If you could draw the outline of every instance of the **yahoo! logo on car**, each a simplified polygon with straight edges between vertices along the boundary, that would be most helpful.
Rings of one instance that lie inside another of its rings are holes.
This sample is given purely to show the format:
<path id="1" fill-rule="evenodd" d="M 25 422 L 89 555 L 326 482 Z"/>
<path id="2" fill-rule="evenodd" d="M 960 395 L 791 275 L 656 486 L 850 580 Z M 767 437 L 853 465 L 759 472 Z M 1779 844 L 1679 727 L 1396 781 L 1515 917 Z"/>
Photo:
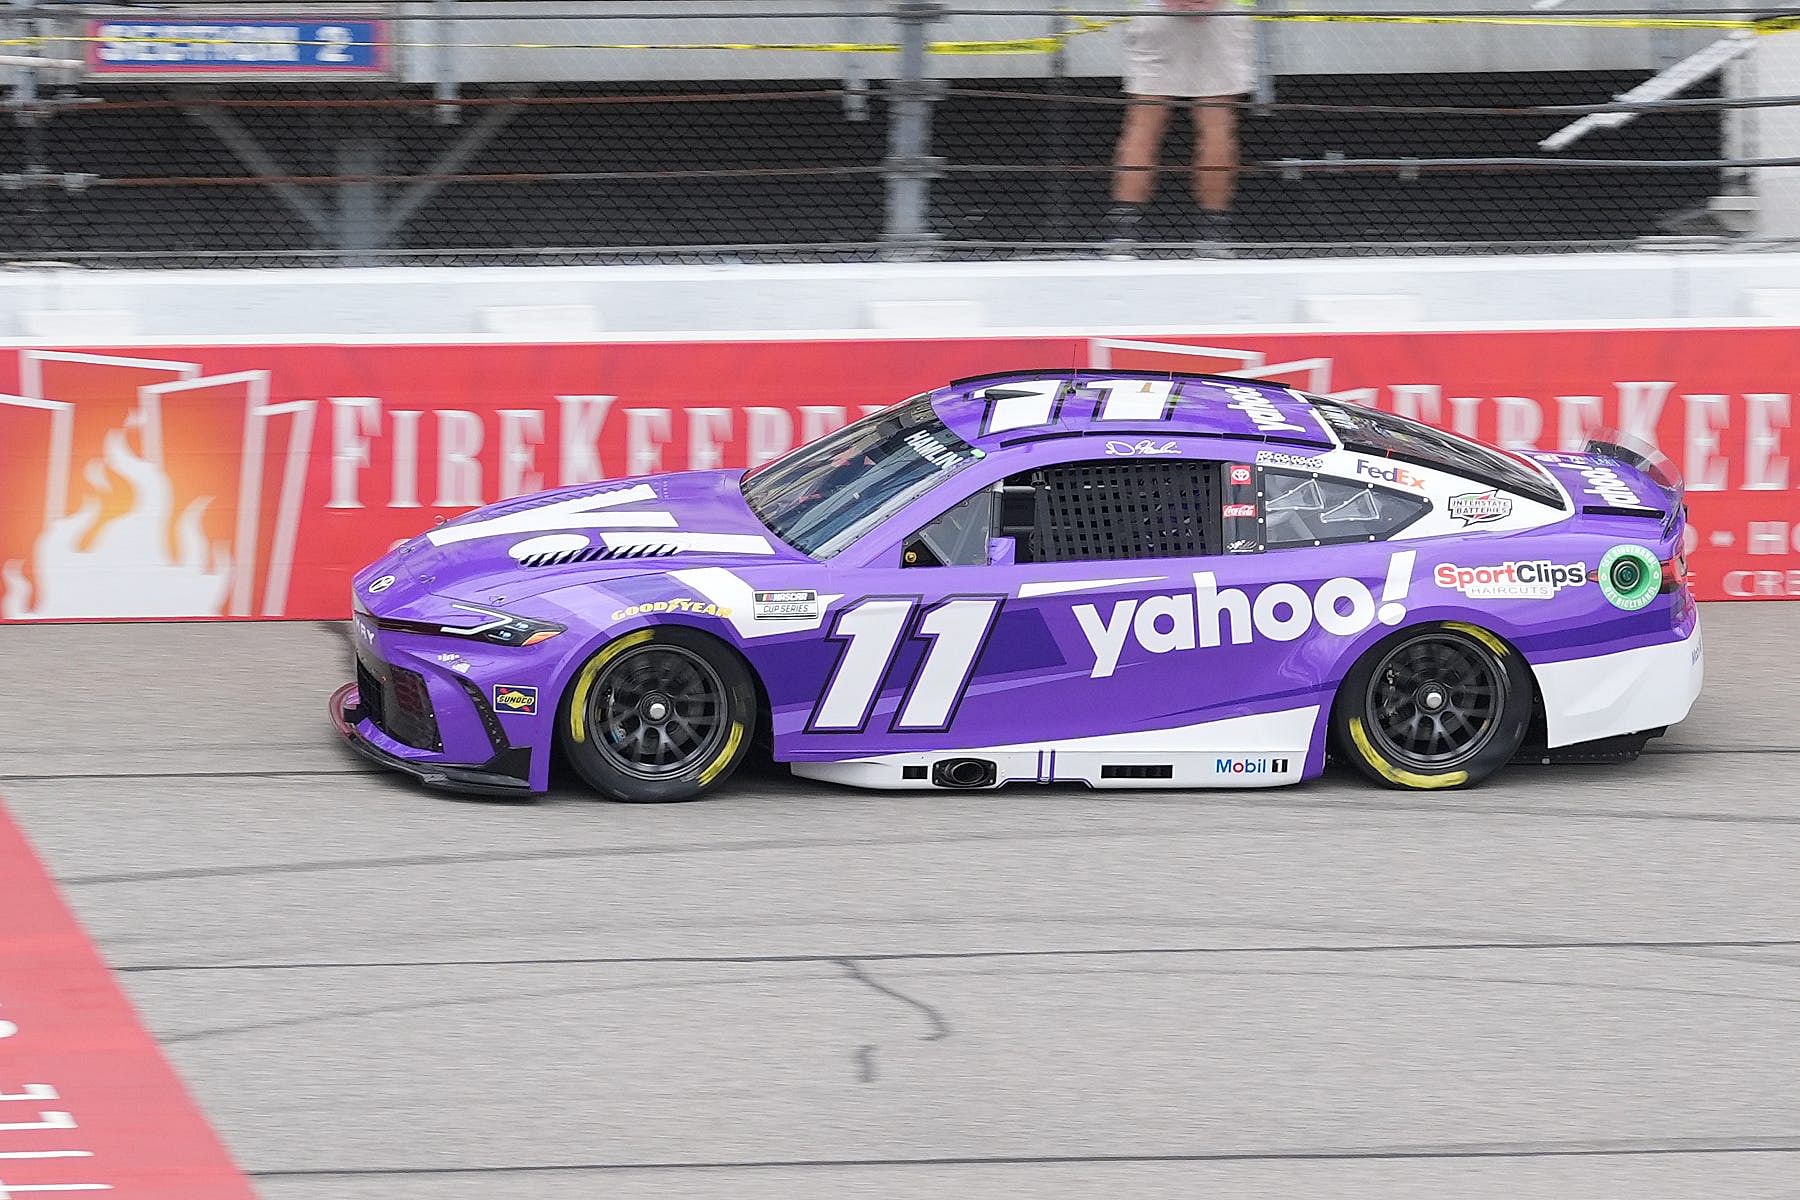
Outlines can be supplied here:
<path id="1" fill-rule="evenodd" d="M 1365 459 L 1358 459 L 1356 463 L 1356 473 L 1374 479 L 1400 486 L 1423 490 L 1426 484 L 1426 479 L 1400 466 L 1382 466 Z"/>
<path id="2" fill-rule="evenodd" d="M 1257 389 L 1241 385 L 1224 385 L 1223 390 L 1233 399 L 1226 407 L 1244 413 L 1261 432 L 1288 431 L 1303 433 L 1308 431 L 1305 427 L 1289 422 L 1287 418 L 1266 394 Z"/>
<path id="3" fill-rule="evenodd" d="M 1587 581 L 1587 570 L 1584 563 L 1559 564 L 1543 560 L 1468 567 L 1440 563 L 1433 572 L 1436 586 L 1455 590 L 1472 599 L 1552 599 L 1562 588 L 1583 586 Z"/>
<path id="4" fill-rule="evenodd" d="M 1642 507 L 1643 503 L 1635 489 L 1610 467 L 1599 465 L 1584 465 L 1578 469 L 1586 484 L 1585 491 L 1616 507 Z"/>
<path id="5" fill-rule="evenodd" d="M 1097 604 L 1077 604 L 1072 611 L 1095 656 L 1091 678 L 1112 677 L 1129 641 L 1150 654 L 1247 644 L 1258 638 L 1291 643 L 1316 627 L 1328 636 L 1356 636 L 1378 622 L 1394 626 L 1403 620 L 1415 551 L 1391 554 L 1379 601 L 1368 585 L 1359 579 L 1341 576 L 1328 579 L 1310 589 L 1292 582 L 1272 582 L 1252 595 L 1240 588 L 1220 588 L 1213 572 L 1195 572 L 1192 591 L 1116 601 L 1104 619 Z"/>

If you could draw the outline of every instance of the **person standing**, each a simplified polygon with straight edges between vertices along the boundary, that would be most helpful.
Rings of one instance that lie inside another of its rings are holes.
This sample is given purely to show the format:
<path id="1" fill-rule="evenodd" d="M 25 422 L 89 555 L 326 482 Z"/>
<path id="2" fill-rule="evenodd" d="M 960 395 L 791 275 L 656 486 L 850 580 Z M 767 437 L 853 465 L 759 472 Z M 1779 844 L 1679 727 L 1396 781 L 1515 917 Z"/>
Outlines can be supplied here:
<path id="1" fill-rule="evenodd" d="M 1111 207 L 1106 220 L 1108 247 L 1128 250 L 1141 236 L 1144 209 L 1153 195 L 1169 111 L 1182 101 L 1190 101 L 1195 139 L 1190 190 L 1199 210 L 1193 232 L 1199 240 L 1230 241 L 1234 190 L 1239 162 L 1237 119 L 1242 100 L 1254 87 L 1254 38 L 1250 15 L 1232 11 L 1234 0 L 1143 0 L 1151 12 L 1132 18 L 1126 28 L 1124 90 L 1133 101 L 1126 109 L 1115 152 Z"/>

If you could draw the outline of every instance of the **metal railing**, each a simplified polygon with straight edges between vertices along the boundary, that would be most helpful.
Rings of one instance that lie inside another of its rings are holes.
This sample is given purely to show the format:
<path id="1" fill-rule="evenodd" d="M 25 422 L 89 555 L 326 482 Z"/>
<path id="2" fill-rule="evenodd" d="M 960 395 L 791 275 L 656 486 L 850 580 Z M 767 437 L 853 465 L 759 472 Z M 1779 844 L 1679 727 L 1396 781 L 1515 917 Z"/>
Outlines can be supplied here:
<path id="1" fill-rule="evenodd" d="M 0 67 L 10 120 L 0 141 L 0 257 L 137 265 L 769 259 L 1108 253 L 1104 220 L 1115 184 L 1114 145 L 1124 111 L 1122 32 L 1140 7 L 813 0 L 728 5 L 719 0 L 594 0 L 584 4 L 445 0 L 398 5 L 81 6 L 12 0 Z M 1242 152 L 1233 160 L 1189 166 L 1186 121 L 1173 121 L 1131 254 L 1187 254 L 1197 245 L 1188 180 L 1212 171 L 1237 179 L 1236 223 L 1216 248 L 1246 255 L 1542 250 L 1641 245 L 1786 245 L 1800 233 L 1800 21 L 1780 13 L 1715 4 L 1574 0 L 1560 6 L 1260 0 L 1232 12 L 1255 23 L 1253 79 L 1243 99 L 1198 101 L 1239 114 Z"/>

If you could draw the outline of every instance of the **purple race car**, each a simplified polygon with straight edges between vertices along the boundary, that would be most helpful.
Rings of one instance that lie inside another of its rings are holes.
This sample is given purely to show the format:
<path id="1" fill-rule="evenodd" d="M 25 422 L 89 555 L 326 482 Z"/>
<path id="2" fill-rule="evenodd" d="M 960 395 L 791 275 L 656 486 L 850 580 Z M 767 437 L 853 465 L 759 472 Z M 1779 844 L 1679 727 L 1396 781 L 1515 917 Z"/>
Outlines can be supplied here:
<path id="1" fill-rule="evenodd" d="M 1679 478 L 1653 454 L 1618 440 L 1590 442 L 1586 453 L 1507 453 L 1395 416 L 1245 378 L 1077 370 L 983 376 L 898 403 L 752 471 L 689 472 L 575 486 L 498 503 L 432 528 L 357 575 L 353 587 L 357 680 L 332 697 L 332 716 L 353 747 L 374 760 L 446 788 L 521 794 L 545 790 L 557 753 L 602 795 L 632 801 L 689 800 L 727 781 L 755 739 L 800 776 L 876 788 L 979 789 L 1014 782 L 1079 782 L 1098 787 L 1273 786 L 1318 776 L 1333 753 L 1386 785 L 1424 789 L 1476 784 L 1509 760 L 1622 761 L 1689 711 L 1702 681 L 1702 644 L 1681 552 L 1685 521 Z"/>

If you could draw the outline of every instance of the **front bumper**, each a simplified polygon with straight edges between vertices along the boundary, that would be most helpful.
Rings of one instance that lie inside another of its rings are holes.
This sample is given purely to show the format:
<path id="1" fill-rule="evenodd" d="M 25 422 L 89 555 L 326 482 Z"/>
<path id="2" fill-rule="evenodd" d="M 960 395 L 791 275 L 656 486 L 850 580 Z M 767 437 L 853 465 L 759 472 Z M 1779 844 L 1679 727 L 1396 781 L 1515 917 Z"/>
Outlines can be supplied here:
<path id="1" fill-rule="evenodd" d="M 529 750 L 520 746 L 499 750 L 487 762 L 477 765 L 456 765 L 410 759 L 381 745 L 377 739 L 389 740 L 367 720 L 356 682 L 344 684 L 329 699 L 329 712 L 335 729 L 357 753 L 379 765 L 408 774 L 428 786 L 472 794 L 520 796 L 534 792 L 529 779 L 531 761 Z"/>

